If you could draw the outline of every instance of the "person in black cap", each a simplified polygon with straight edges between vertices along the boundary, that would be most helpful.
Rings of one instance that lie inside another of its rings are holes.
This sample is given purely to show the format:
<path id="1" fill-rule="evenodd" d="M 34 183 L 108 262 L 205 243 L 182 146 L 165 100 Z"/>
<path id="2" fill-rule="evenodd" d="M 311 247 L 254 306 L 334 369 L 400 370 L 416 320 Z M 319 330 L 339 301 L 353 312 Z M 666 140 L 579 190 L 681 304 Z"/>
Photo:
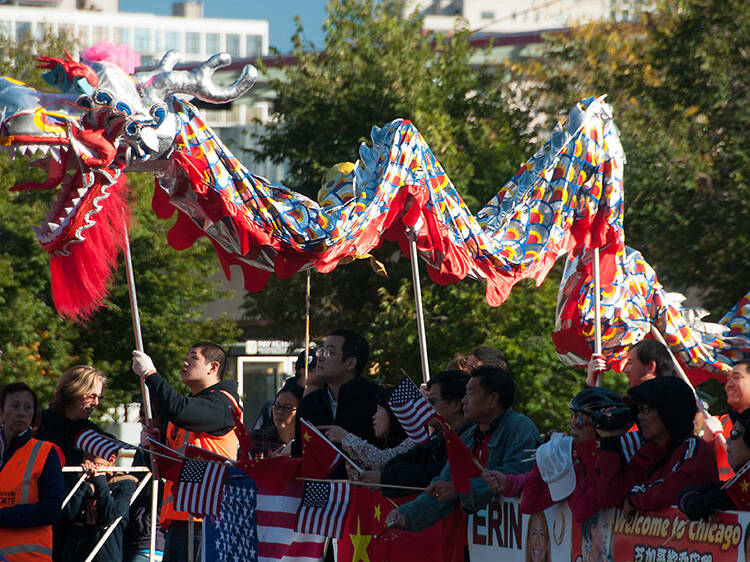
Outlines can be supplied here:
<path id="1" fill-rule="evenodd" d="M 280 392 L 286 390 L 289 385 L 294 384 L 305 390 L 306 382 L 305 355 L 305 349 L 298 356 L 295 362 L 295 376 L 286 380 Z M 251 429 L 255 431 L 265 428 L 274 428 L 274 422 L 272 412 L 272 405 L 276 397 L 267 400 L 261 408 Z M 308 373 L 316 368 L 317 362 L 316 349 L 312 346 L 308 352 L 308 366 L 307 371 Z"/>
<path id="2" fill-rule="evenodd" d="M 687 515 L 691 520 L 708 519 L 713 512 L 724 510 L 737 510 L 746 511 L 750 510 L 750 408 L 738 414 L 730 410 L 734 424 L 727 442 L 727 454 L 730 465 L 735 472 L 735 476 L 725 483 L 718 480 L 710 483 L 697 486 L 689 486 L 681 492 L 678 505 L 679 509 Z"/>
<path id="3" fill-rule="evenodd" d="M 619 433 L 597 430 L 601 438 L 595 465 L 596 488 L 602 505 L 606 507 L 622 507 L 628 517 L 635 511 L 656 511 L 677 503 L 679 492 L 690 484 L 701 484 L 718 480 L 715 454 L 712 448 L 693 434 L 693 421 L 697 408 L 693 391 L 688 384 L 676 377 L 657 377 L 630 388 L 625 399 L 630 401 L 636 421 L 645 443 L 626 465 L 621 459 Z"/>

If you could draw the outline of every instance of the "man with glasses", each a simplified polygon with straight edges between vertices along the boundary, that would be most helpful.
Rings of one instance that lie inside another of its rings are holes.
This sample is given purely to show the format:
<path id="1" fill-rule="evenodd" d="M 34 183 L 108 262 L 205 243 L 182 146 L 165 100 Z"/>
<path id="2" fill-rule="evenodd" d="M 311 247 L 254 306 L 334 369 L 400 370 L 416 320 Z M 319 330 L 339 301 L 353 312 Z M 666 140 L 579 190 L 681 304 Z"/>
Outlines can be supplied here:
<path id="1" fill-rule="evenodd" d="M 372 423 L 372 419 L 377 407 L 376 397 L 379 386 L 373 382 L 366 379 L 363 375 L 369 359 L 369 345 L 366 339 L 356 332 L 346 329 L 336 329 L 329 334 L 317 352 L 317 375 L 324 386 L 304 396 L 298 409 L 297 434 L 299 435 L 299 420 L 304 419 L 314 426 L 335 425 L 371 443 L 377 444 Z M 346 478 L 346 472 L 343 465 L 339 465 L 330 475 L 335 478 Z M 292 445 L 292 455 L 301 456 L 301 446 L 298 438 Z"/>

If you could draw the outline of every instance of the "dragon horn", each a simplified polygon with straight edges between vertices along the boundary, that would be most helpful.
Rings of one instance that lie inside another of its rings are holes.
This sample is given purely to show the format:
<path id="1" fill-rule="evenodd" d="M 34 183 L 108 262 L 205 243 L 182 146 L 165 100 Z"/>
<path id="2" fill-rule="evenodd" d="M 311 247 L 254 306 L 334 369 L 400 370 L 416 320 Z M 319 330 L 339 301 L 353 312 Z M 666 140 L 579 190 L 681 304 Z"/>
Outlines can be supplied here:
<path id="1" fill-rule="evenodd" d="M 219 86 L 214 83 L 211 78 L 216 69 L 224 67 L 231 63 L 231 56 L 225 52 L 213 56 L 191 71 L 173 70 L 174 66 L 181 60 L 178 53 L 174 51 L 168 51 L 163 58 L 155 71 L 137 74 L 137 83 L 145 98 L 152 104 L 161 102 L 170 95 L 177 93 L 192 94 L 203 101 L 211 103 L 224 103 L 234 100 L 252 88 L 257 78 L 257 71 L 253 65 L 246 65 L 237 79 L 227 86 Z"/>

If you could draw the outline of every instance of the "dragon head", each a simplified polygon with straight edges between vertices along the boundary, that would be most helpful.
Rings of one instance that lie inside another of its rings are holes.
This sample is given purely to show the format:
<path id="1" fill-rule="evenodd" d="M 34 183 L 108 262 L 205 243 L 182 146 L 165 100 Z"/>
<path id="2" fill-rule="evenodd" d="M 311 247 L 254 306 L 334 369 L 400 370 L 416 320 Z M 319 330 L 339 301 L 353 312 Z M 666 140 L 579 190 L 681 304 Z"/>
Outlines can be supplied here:
<path id="1" fill-rule="evenodd" d="M 156 69 L 130 76 L 113 63 L 76 61 L 66 52 L 66 58 L 39 57 L 40 67 L 46 69 L 43 79 L 59 93 L 42 92 L 12 78 L 0 77 L 0 146 L 13 155 L 42 154 L 32 165 L 47 170 L 47 178 L 41 182 L 25 182 L 15 185 L 12 190 L 51 190 L 59 187 L 59 193 L 38 227 L 34 227 L 36 237 L 50 257 L 54 301 L 59 312 L 66 316 L 86 319 L 102 302 L 119 251 L 123 248 L 129 219 L 124 171 L 131 170 L 155 170 L 166 165 L 174 154 L 176 137 L 181 133 L 180 113 L 184 102 L 175 94 L 186 94 L 210 103 L 223 103 L 235 99 L 252 87 L 258 74 L 253 66 L 245 66 L 240 76 L 229 86 L 218 86 L 210 80 L 215 70 L 229 64 L 232 58 L 226 53 L 215 55 L 193 70 L 173 70 L 181 59 L 177 52 L 167 52 Z M 62 282 L 66 278 L 80 279 L 78 284 Z"/>

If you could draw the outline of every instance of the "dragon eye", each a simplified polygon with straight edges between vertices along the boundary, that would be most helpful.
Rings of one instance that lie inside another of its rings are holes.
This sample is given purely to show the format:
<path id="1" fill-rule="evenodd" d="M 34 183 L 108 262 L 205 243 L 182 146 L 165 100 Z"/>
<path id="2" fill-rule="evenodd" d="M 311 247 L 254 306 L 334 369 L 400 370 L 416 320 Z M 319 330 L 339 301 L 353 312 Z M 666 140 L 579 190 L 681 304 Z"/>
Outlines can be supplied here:
<path id="1" fill-rule="evenodd" d="M 158 126 L 163 122 L 166 117 L 167 112 L 165 104 L 157 104 L 152 106 L 150 110 L 150 114 Z"/>
<path id="2" fill-rule="evenodd" d="M 131 115 L 132 111 L 130 107 L 127 103 L 123 102 L 118 102 L 115 104 L 115 108 L 120 111 L 126 115 Z"/>
<path id="3" fill-rule="evenodd" d="M 84 109 L 93 109 L 94 105 L 93 100 L 88 96 L 83 95 L 79 97 L 76 101 L 76 105 Z"/>
<path id="4" fill-rule="evenodd" d="M 96 103 L 102 105 L 110 105 L 113 100 L 113 96 L 109 92 L 102 90 L 97 90 L 94 95 L 93 98 Z"/>

